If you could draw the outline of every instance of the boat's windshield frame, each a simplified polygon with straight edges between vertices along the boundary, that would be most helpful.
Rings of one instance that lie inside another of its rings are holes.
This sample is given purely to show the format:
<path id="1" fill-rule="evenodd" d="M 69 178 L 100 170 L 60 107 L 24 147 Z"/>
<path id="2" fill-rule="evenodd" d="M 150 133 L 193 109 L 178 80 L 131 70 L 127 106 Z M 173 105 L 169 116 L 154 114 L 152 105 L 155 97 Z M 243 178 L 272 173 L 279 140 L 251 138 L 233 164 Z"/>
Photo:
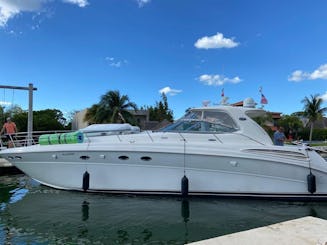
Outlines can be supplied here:
<path id="1" fill-rule="evenodd" d="M 235 132 L 239 130 L 237 123 L 233 119 L 227 112 L 219 110 L 190 110 L 180 119 L 169 125 L 161 130 L 159 131 L 168 132 L 191 133 L 213 133 L 218 134 L 227 133 L 231 133 Z"/>

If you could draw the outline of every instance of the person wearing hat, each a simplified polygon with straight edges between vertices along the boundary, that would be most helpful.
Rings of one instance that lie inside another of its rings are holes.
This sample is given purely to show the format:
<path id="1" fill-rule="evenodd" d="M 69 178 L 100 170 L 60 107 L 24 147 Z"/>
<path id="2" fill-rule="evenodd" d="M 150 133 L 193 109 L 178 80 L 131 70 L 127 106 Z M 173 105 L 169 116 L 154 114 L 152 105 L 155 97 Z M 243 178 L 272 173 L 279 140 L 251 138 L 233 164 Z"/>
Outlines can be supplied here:
<path id="1" fill-rule="evenodd" d="M 8 147 L 13 147 L 13 140 L 12 135 L 16 133 L 17 132 L 17 128 L 15 123 L 11 121 L 11 119 L 12 118 L 8 117 L 7 120 L 6 124 L 5 122 L 0 132 L 0 136 L 1 135 L 5 132 L 7 136 L 8 142 Z"/>

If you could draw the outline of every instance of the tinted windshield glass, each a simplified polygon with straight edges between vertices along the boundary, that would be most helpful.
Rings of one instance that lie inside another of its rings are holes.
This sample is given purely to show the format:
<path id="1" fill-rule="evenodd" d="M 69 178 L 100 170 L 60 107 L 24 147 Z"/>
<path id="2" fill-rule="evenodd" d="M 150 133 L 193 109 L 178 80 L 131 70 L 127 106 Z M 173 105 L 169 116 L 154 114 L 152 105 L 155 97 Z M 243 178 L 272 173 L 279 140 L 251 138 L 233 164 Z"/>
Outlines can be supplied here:
<path id="1" fill-rule="evenodd" d="M 220 133 L 233 132 L 239 129 L 236 124 L 233 120 L 227 113 L 219 111 L 192 111 L 187 113 L 184 117 L 163 129 L 161 130 L 164 131 L 190 132 L 214 133 Z"/>

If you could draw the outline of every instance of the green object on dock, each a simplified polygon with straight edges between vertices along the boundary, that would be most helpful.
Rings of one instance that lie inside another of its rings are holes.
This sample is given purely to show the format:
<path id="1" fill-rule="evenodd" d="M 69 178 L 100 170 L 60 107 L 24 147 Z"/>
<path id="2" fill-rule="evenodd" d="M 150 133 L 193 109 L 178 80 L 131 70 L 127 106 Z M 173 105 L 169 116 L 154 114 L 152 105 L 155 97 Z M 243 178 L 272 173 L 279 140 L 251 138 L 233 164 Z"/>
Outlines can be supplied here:
<path id="1" fill-rule="evenodd" d="M 39 139 L 39 144 L 42 145 L 47 145 L 64 144 L 68 144 L 83 143 L 84 139 L 84 137 L 83 133 L 79 131 L 75 131 L 75 132 L 68 133 L 54 134 L 45 134 L 40 136 Z"/>

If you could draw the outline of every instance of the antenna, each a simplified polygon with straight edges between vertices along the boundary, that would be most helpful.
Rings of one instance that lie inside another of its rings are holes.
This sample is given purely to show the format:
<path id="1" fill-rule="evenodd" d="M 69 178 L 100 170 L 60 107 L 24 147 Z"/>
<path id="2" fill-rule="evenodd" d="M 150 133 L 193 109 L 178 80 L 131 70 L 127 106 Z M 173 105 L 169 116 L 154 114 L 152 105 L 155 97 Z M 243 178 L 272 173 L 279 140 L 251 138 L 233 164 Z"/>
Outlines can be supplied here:
<path id="1" fill-rule="evenodd" d="M 222 97 L 220 104 L 223 105 L 228 105 L 229 104 L 228 101 L 229 97 L 224 97 L 226 96 Z"/>

